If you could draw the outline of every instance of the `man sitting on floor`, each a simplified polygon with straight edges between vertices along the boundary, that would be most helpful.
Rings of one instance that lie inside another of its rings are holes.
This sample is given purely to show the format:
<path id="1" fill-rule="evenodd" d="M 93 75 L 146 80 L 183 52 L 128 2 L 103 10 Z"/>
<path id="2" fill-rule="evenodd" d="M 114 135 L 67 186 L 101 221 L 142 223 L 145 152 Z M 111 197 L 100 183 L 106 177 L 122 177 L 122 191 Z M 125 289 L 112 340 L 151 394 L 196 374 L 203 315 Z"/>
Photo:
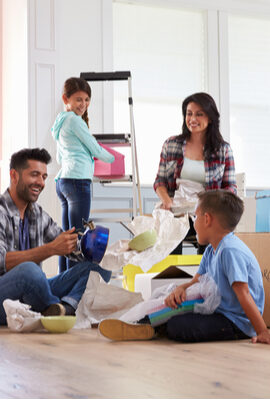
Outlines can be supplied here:
<path id="1" fill-rule="evenodd" d="M 32 306 L 32 310 L 40 312 L 44 315 L 74 315 L 78 304 L 85 290 L 90 271 L 93 270 L 98 271 L 106 282 L 110 280 L 111 272 L 103 269 L 97 265 L 84 260 L 82 256 L 71 256 L 79 262 L 72 268 L 52 278 L 47 279 L 39 264 L 48 258 L 55 255 L 69 255 L 77 249 L 77 235 L 74 228 L 64 232 L 40 206 L 36 203 L 42 190 L 44 189 L 47 176 L 47 165 L 51 160 L 49 153 L 44 149 L 24 149 L 12 155 L 10 165 L 10 186 L 0 198 L 0 325 L 6 325 L 6 316 L 3 306 L 4 299 L 18 300 Z"/>
<path id="2" fill-rule="evenodd" d="M 208 315 L 189 313 L 172 317 L 165 325 L 160 325 L 169 339 L 185 342 L 194 342 L 243 339 L 252 337 L 253 343 L 258 342 L 270 344 L 270 334 L 262 317 L 264 305 L 264 292 L 261 271 L 258 263 L 255 257 L 248 247 L 232 233 L 242 216 L 244 208 L 242 200 L 232 193 L 224 190 L 205 191 L 198 195 L 199 199 L 194 226 L 197 233 L 198 242 L 202 245 L 209 244 L 205 251 L 197 273 L 191 281 L 177 287 L 165 300 L 165 306 L 173 308 L 185 301 L 187 288 L 198 282 L 200 275 L 207 273 L 213 278 L 219 290 L 221 297 L 221 303 L 213 314 Z M 155 330 L 149 323 L 149 318 L 145 317 L 140 324 L 128 324 L 119 320 L 103 320 L 99 325 L 99 330 L 104 336 L 114 340 L 142 340 L 154 338 Z"/>

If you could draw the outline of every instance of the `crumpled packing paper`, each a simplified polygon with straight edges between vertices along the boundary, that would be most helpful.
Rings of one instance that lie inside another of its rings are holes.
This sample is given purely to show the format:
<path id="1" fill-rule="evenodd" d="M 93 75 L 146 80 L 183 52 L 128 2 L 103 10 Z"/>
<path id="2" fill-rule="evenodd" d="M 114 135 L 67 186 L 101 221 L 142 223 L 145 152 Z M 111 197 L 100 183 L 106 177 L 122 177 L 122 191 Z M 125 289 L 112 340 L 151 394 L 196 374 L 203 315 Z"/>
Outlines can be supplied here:
<path id="1" fill-rule="evenodd" d="M 152 217 L 146 216 L 136 216 L 128 226 L 133 233 L 137 235 L 151 229 L 155 229 L 157 233 L 157 240 L 154 246 L 141 252 L 137 252 L 136 250 L 129 250 L 128 244 L 130 240 L 120 240 L 116 242 L 108 248 L 100 264 L 103 268 L 114 271 L 120 270 L 123 267 L 128 264 L 132 264 L 140 267 L 145 273 L 155 264 L 166 258 L 185 237 L 189 229 L 189 222 L 187 214 L 179 218 L 175 218 L 171 211 L 161 209 L 157 209 L 153 211 Z"/>
<path id="2" fill-rule="evenodd" d="M 175 192 L 171 209 L 175 217 L 176 216 L 180 216 L 187 213 L 192 217 L 194 215 L 195 211 L 198 201 L 197 193 L 204 191 L 204 186 L 200 183 L 188 180 L 182 179 L 176 179 L 177 188 L 178 188 Z M 155 205 L 155 209 L 161 208 L 163 202 L 159 202 Z"/>
<path id="3" fill-rule="evenodd" d="M 9 328 L 13 331 L 18 332 L 30 332 L 38 330 L 43 329 L 40 319 L 42 315 L 39 313 L 30 310 L 31 306 L 20 302 L 19 300 L 13 300 L 7 299 L 3 301 L 3 306 L 5 310 L 7 318 L 7 324 Z"/>
<path id="4" fill-rule="evenodd" d="M 74 328 L 76 329 L 90 328 L 92 324 L 98 323 L 105 318 L 119 318 L 124 313 L 138 303 L 142 301 L 142 297 L 141 293 L 130 292 L 124 289 L 108 284 L 104 283 L 100 280 L 100 276 L 97 272 L 91 271 L 87 284 L 86 289 L 78 306 L 76 313 L 77 319 Z"/>

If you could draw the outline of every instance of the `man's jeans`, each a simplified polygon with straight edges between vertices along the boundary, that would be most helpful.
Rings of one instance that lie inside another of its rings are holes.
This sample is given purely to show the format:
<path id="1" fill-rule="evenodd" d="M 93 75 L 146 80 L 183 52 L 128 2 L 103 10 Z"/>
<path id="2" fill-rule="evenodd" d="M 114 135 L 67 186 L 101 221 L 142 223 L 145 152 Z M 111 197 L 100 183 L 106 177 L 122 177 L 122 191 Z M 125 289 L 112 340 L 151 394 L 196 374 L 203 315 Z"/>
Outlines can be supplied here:
<path id="1" fill-rule="evenodd" d="M 83 232 L 84 228 L 82 224 L 82 219 L 87 220 L 89 219 L 91 199 L 91 179 L 75 179 L 59 178 L 56 183 L 56 192 L 61 202 L 62 214 L 62 227 L 64 231 L 70 230 L 73 226 Z M 62 272 L 75 265 L 75 262 L 63 256 L 59 257 L 59 272 Z"/>
<path id="2" fill-rule="evenodd" d="M 50 305 L 64 301 L 72 306 L 76 309 L 79 302 L 85 290 L 90 271 L 93 270 L 99 272 L 105 281 L 110 281 L 111 272 L 103 269 L 96 264 L 87 261 L 76 264 L 73 268 L 62 273 L 52 278 L 47 279 L 45 274 L 38 265 L 33 262 L 25 262 L 15 267 L 0 277 L 0 325 L 6 325 L 6 315 L 3 306 L 4 299 L 18 300 L 23 303 L 31 305 L 33 311 L 42 312 Z"/>

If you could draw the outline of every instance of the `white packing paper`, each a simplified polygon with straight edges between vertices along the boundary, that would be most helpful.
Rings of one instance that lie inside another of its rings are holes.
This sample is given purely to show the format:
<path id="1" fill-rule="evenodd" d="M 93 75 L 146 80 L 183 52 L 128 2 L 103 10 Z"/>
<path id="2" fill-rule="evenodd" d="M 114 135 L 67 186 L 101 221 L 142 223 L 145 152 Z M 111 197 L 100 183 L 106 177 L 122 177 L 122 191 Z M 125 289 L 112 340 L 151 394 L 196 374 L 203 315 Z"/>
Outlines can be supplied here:
<path id="1" fill-rule="evenodd" d="M 177 179 L 176 183 L 178 188 L 175 192 L 171 209 L 175 217 L 176 216 L 180 216 L 188 212 L 190 215 L 194 215 L 198 200 L 197 193 L 204 191 L 204 186 L 200 183 L 188 180 L 181 179 Z M 161 202 L 156 204 L 156 208 L 161 208 L 162 204 Z"/>
<path id="2" fill-rule="evenodd" d="M 136 304 L 142 301 L 142 297 L 141 293 L 131 292 L 121 288 L 105 283 L 100 280 L 100 276 L 97 272 L 91 271 L 88 281 L 86 289 L 78 306 L 76 313 L 76 323 L 74 327 L 78 329 L 86 328 L 90 328 L 92 324 L 98 323 L 103 319 L 109 316 L 112 318 L 118 318 L 129 309 L 133 307 Z"/>
<path id="3" fill-rule="evenodd" d="M 3 301 L 3 306 L 5 310 L 7 319 L 7 324 L 9 328 L 13 331 L 18 332 L 30 332 L 38 330 L 43 329 L 40 319 L 42 315 L 40 313 L 34 312 L 30 310 L 31 306 L 20 302 L 19 300 L 13 300 L 7 299 Z"/>
<path id="4" fill-rule="evenodd" d="M 135 235 L 142 233 L 150 229 L 155 229 L 157 233 L 157 240 L 154 246 L 141 252 L 130 250 L 128 246 L 129 240 L 119 240 L 108 248 L 100 264 L 103 268 L 116 271 L 128 264 L 132 264 L 140 267 L 145 273 L 155 264 L 166 258 L 185 237 L 189 229 L 189 222 L 187 214 L 179 218 L 175 218 L 171 211 L 161 209 L 157 209 L 153 211 L 153 217 L 143 216 L 136 216 L 128 226 Z"/>

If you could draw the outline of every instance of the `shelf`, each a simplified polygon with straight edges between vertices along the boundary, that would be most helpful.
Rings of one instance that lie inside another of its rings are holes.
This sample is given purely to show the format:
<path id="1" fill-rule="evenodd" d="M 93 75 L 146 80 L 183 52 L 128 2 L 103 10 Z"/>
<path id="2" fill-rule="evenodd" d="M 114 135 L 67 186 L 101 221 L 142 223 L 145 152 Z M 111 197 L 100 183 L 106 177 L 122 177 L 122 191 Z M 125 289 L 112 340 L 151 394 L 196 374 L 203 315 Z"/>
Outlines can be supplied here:
<path id="1" fill-rule="evenodd" d="M 99 73 L 93 72 L 83 72 L 80 74 L 80 78 L 84 79 L 87 81 L 111 81 L 124 80 L 128 80 L 131 76 L 131 72 L 129 71 L 116 71 L 114 72 L 103 72 Z"/>
<path id="2" fill-rule="evenodd" d="M 108 183 L 117 182 L 133 182 L 132 175 L 126 175 L 124 176 L 115 177 L 111 176 L 99 177 L 94 176 L 93 179 L 94 184 L 96 182 L 104 184 Z"/>
<path id="3" fill-rule="evenodd" d="M 132 222 L 132 217 L 125 217 L 111 218 L 113 217 L 105 218 L 96 218 L 91 216 L 91 220 L 94 222 L 105 222 L 109 223 L 111 222 L 115 223 L 126 222 Z"/>
<path id="4" fill-rule="evenodd" d="M 113 146 L 130 146 L 131 144 L 131 135 L 127 133 L 123 134 L 95 134 L 93 135 L 99 143 L 106 144 Z"/>
<path id="5" fill-rule="evenodd" d="M 108 152 L 110 147 L 128 147 L 130 152 L 123 149 L 121 153 L 128 153 L 126 154 L 118 154 L 111 148 L 111 152 L 116 154 L 122 164 L 126 161 L 130 164 L 127 172 L 129 175 L 120 176 L 120 173 L 126 173 L 123 169 L 112 168 L 117 166 L 117 163 L 111 168 L 105 169 L 98 169 L 98 167 L 103 168 L 102 164 L 97 164 L 96 174 L 109 174 L 105 176 L 93 176 L 93 183 L 98 183 L 104 186 L 114 186 L 115 188 L 123 186 L 130 186 L 132 190 L 132 209 L 125 211 L 131 214 L 131 219 L 137 215 L 142 213 L 142 208 L 140 186 L 137 155 L 135 136 L 134 118 L 133 113 L 133 103 L 131 85 L 131 75 L 130 71 L 115 71 L 113 72 L 82 72 L 79 76 L 87 81 L 120 81 L 126 80 L 128 88 L 128 103 L 130 130 L 128 127 L 126 133 L 112 133 L 113 131 L 106 133 L 98 133 L 92 134 L 101 145 L 108 146 Z M 124 218 L 113 219 L 116 222 L 120 222 Z M 110 209 L 106 211 L 111 213 L 115 212 Z M 118 173 L 119 175 L 115 176 L 111 175 L 113 173 Z M 139 210 L 137 206 L 137 201 L 139 204 Z M 127 155 L 126 160 L 123 158 Z M 121 212 L 121 210 L 117 210 L 117 212 Z M 107 219 L 111 221 L 112 219 Z"/>

